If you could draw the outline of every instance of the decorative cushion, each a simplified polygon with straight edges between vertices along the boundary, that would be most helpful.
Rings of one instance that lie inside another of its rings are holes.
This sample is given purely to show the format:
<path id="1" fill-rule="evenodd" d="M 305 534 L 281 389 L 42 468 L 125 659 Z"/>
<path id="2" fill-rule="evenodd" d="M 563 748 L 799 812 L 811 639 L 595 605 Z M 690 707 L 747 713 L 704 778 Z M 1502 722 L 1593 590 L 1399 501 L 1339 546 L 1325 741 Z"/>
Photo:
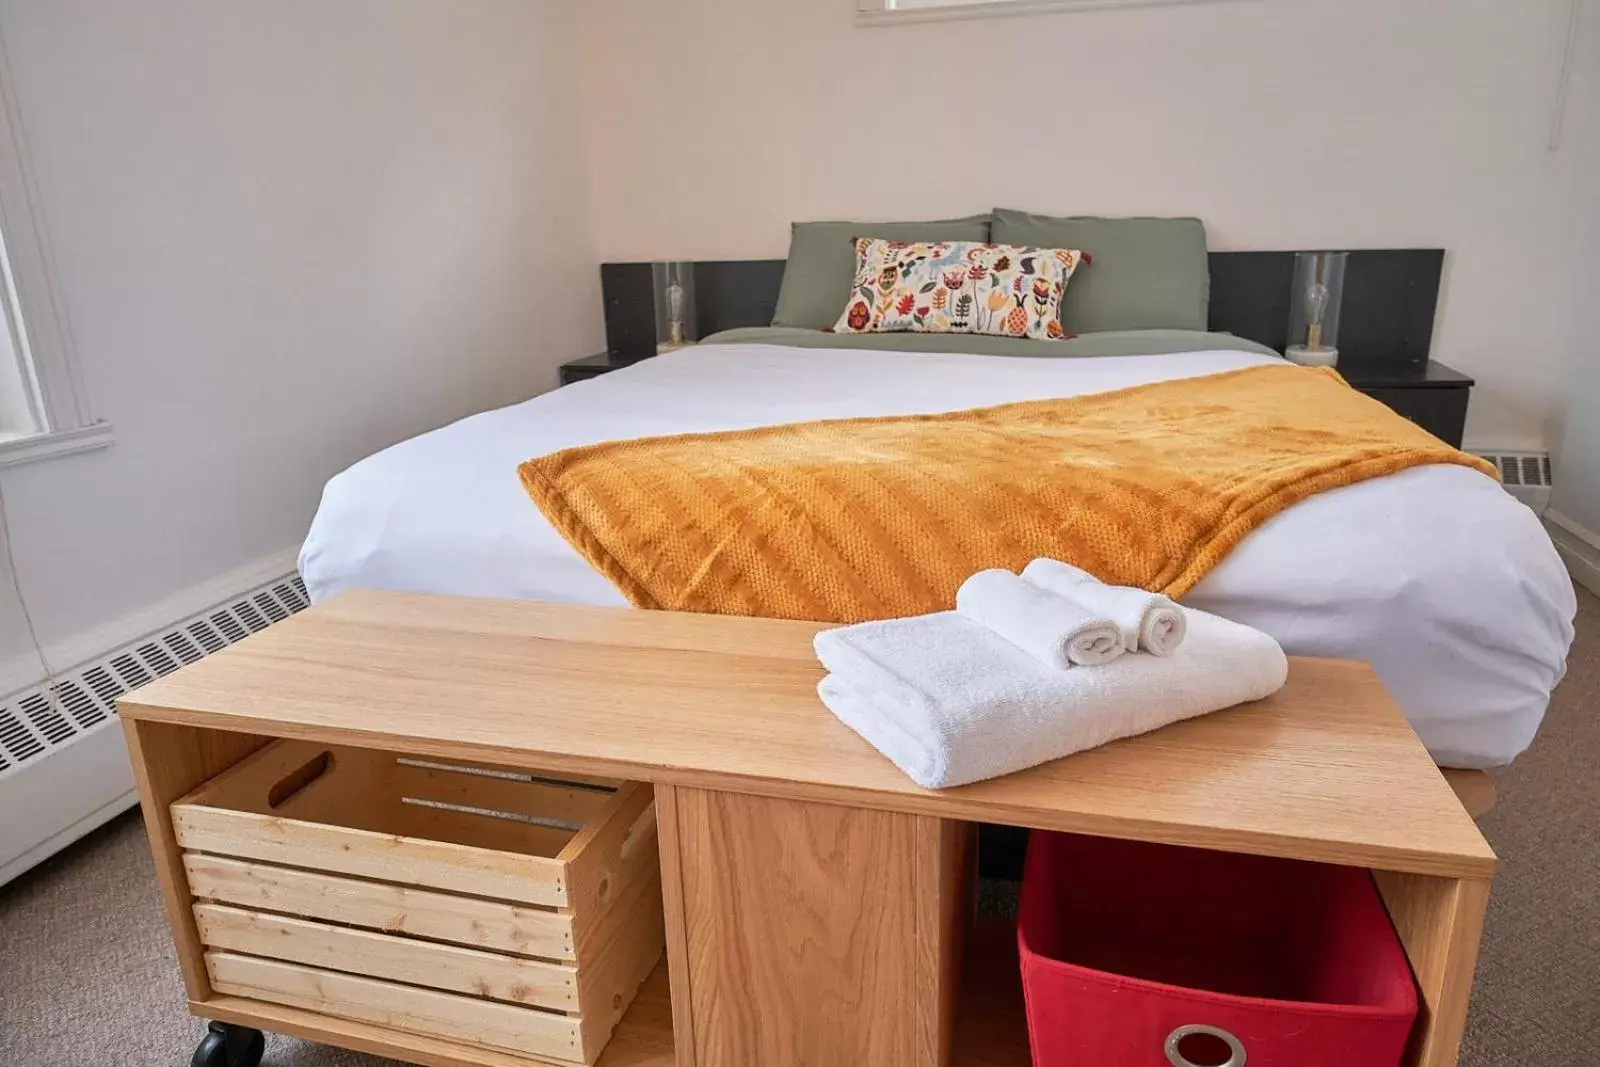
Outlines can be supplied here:
<path id="1" fill-rule="evenodd" d="M 843 333 L 874 333 L 899 331 L 971 333 L 1057 341 L 1065 335 L 1060 319 L 1060 306 L 1068 282 L 1084 257 L 1076 250 L 958 242 L 905 242 L 863 237 L 856 240 L 857 268 L 853 288 L 833 330 Z"/>
<path id="2" fill-rule="evenodd" d="M 981 242 L 989 240 L 990 215 L 985 214 L 957 219 L 903 222 L 799 222 L 792 224 L 791 241 L 772 325 L 822 330 L 832 325 L 849 290 L 855 269 L 854 239 L 860 236 L 907 241 L 964 241 Z"/>
<path id="3" fill-rule="evenodd" d="M 1077 248 L 1092 256 L 1094 267 L 1070 287 L 1061 310 L 1062 326 L 1068 333 L 1157 329 L 1207 330 L 1209 318 L 1209 266 L 1204 225 L 1198 218 L 1116 218 L 1039 216 L 1009 209 L 995 209 L 991 240 L 1003 243 Z"/>

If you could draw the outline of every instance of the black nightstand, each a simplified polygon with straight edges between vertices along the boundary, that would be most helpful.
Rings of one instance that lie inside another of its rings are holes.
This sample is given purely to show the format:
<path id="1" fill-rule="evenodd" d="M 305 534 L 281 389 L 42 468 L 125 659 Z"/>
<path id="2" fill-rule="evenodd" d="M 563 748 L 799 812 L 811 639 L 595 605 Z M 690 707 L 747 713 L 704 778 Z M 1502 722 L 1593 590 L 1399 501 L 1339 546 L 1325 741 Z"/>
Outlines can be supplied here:
<path id="1" fill-rule="evenodd" d="M 1342 359 L 1335 369 L 1353 387 L 1364 394 L 1378 400 L 1454 447 L 1461 448 L 1473 379 L 1438 362 L 1414 363 L 1379 362 Z"/>
<path id="2" fill-rule="evenodd" d="M 596 377 L 617 369 L 631 365 L 638 360 L 615 360 L 608 351 L 569 362 L 562 365 L 559 373 L 560 385 L 566 385 Z"/>

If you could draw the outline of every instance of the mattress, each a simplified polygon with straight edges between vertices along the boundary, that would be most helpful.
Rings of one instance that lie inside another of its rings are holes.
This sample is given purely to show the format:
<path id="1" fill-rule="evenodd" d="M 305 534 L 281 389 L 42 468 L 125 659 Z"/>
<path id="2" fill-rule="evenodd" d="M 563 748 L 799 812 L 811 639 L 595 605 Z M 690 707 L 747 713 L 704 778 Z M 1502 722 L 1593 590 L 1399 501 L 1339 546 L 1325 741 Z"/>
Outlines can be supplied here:
<path id="1" fill-rule="evenodd" d="M 1075 359 L 791 348 L 760 343 L 692 347 L 444 427 L 367 457 L 329 481 L 301 553 L 299 567 L 314 601 L 357 587 L 621 606 L 626 600 L 548 525 L 518 483 L 517 464 L 531 456 L 608 439 L 745 428 L 809 419 L 937 412 L 1022 400 L 1079 395 L 1257 365 L 1276 357 L 1230 350 Z M 1474 769 L 1508 763 L 1530 743 L 1563 670 L 1577 604 L 1568 575 L 1536 516 L 1482 474 L 1459 466 L 1426 466 L 1322 494 L 1284 511 L 1247 538 L 1185 598 L 1184 603 L 1263 629 L 1292 653 L 1370 660 L 1437 762 Z"/>

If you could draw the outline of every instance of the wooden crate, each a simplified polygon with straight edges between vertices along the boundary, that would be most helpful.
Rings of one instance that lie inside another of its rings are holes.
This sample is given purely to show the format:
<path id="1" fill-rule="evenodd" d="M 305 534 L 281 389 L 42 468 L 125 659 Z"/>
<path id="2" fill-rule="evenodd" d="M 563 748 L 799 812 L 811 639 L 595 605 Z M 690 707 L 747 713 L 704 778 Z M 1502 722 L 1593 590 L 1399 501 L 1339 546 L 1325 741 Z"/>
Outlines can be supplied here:
<path id="1" fill-rule="evenodd" d="M 369 750 L 284 740 L 273 743 L 172 805 L 172 817 L 211 982 L 216 991 L 557 1062 L 593 1063 L 664 948 L 664 926 L 652 786 L 598 779 L 547 778 L 485 765 L 436 764 Z"/>

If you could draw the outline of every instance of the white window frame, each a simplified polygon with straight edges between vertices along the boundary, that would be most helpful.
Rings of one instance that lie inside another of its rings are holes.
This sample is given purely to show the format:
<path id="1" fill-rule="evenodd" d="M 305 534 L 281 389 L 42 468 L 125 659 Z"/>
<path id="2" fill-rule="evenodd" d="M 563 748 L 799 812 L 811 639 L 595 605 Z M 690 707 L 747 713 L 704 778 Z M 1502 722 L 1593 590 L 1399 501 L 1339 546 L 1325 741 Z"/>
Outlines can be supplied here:
<path id="1" fill-rule="evenodd" d="M 1219 2 L 1224 0 L 857 0 L 857 23 L 864 26 L 891 25 L 918 22 L 1017 16 L 1022 15 L 1136 7 L 1165 6 L 1180 4 Z"/>
<path id="2" fill-rule="evenodd" d="M 0 426 L 0 467 L 103 447 L 112 442 L 112 426 L 96 418 L 85 390 L 59 288 L 36 189 L 29 164 L 7 56 L 0 41 L 0 273 L 0 296 L 15 314 L 4 316 L 0 328 L 8 330 L 14 365 L 0 369 L 26 409 L 26 424 Z M 19 404 L 9 404 L 13 424 L 21 417 Z M 0 358 L 9 358 L 1 346 Z"/>

